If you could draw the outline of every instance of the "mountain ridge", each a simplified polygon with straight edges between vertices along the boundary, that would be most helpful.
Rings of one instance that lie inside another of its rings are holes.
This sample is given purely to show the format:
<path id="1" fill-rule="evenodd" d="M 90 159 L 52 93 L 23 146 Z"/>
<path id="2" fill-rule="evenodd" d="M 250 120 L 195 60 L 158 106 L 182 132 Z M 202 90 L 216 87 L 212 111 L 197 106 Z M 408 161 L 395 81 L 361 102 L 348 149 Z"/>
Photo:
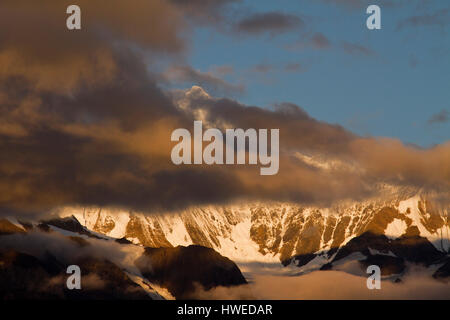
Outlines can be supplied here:
<path id="1" fill-rule="evenodd" d="M 283 203 L 262 203 L 215 206 L 193 207 L 173 214 L 145 214 L 105 208 L 65 208 L 60 211 L 61 216 L 73 215 L 89 229 L 112 237 L 126 239 L 134 243 L 150 247 L 175 247 L 179 245 L 200 245 L 212 248 L 241 266 L 253 263 L 297 267 L 297 273 L 332 268 L 336 261 L 344 258 L 354 252 L 353 243 L 359 241 L 366 244 L 357 252 L 364 252 L 365 260 L 360 259 L 361 265 L 368 261 L 380 261 L 380 265 L 391 259 L 384 257 L 390 255 L 398 259 L 393 270 L 404 270 L 407 263 L 418 263 L 427 266 L 433 263 L 439 264 L 445 262 L 450 252 L 450 222 L 448 209 L 430 200 L 430 198 L 416 190 L 399 189 L 385 197 L 356 202 L 347 202 L 326 208 Z M 422 256 L 413 258 L 409 251 L 419 249 L 423 251 Z M 366 234 L 373 234 L 377 237 L 368 238 Z M 363 239 L 372 239 L 370 243 Z M 372 254 L 375 250 L 380 254 Z"/>

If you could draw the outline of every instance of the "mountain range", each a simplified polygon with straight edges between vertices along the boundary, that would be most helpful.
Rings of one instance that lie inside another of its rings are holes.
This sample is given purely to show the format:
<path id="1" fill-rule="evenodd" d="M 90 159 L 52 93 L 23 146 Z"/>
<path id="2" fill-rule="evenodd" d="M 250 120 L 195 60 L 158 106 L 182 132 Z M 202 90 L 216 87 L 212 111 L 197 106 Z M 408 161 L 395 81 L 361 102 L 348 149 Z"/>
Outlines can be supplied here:
<path id="1" fill-rule="evenodd" d="M 232 286 L 246 284 L 260 268 L 293 275 L 300 275 L 319 270 L 336 270 L 364 276 L 367 266 L 376 264 L 380 267 L 383 279 L 399 283 L 413 266 L 420 266 L 437 281 L 446 282 L 450 279 L 450 222 L 448 209 L 432 195 L 408 188 L 394 188 L 385 186 L 382 196 L 366 200 L 343 202 L 328 208 L 286 203 L 245 203 L 226 205 L 192 207 L 178 212 L 164 213 L 133 212 L 119 209 L 94 207 L 61 207 L 52 219 L 35 222 L 18 221 L 12 218 L 0 220 L 1 257 L 0 276 L 3 280 L 20 279 L 19 283 L 9 283 L 1 288 L 19 288 L 25 286 L 23 276 L 33 282 L 35 276 L 50 298 L 158 298 L 181 299 L 195 297 L 195 291 L 200 287 L 207 290 L 217 286 Z M 78 263 L 88 278 L 97 279 L 101 286 L 90 291 L 73 292 L 63 288 L 61 284 L 64 267 L 71 259 Z M 47 250 L 30 249 L 43 235 L 48 238 L 37 242 L 52 243 Z M 71 244 L 69 249 L 62 249 L 69 244 L 59 244 L 51 239 L 55 234 Z M 14 237 L 29 238 L 21 248 Z M 71 256 L 61 255 L 64 250 L 77 252 Z M 91 250 L 86 248 L 101 248 L 108 245 L 108 250 Z M 23 271 L 33 267 L 33 273 Z M 37 293 L 30 289 L 30 293 L 33 297 Z M 8 297 L 8 293 L 3 291 L 2 295 Z M 43 281 L 52 285 L 43 286 Z M 10 298 L 22 297 L 14 294 Z"/>

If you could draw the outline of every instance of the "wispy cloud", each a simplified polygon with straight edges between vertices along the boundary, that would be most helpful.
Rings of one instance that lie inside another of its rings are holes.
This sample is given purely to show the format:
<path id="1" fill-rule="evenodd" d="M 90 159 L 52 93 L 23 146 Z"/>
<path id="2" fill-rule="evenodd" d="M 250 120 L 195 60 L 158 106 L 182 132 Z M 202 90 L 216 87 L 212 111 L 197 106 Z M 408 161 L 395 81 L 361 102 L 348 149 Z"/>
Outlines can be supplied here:
<path id="1" fill-rule="evenodd" d="M 239 21 L 235 26 L 235 30 L 242 33 L 253 34 L 259 34 L 268 33 L 272 35 L 275 35 L 289 31 L 304 25 L 304 21 L 299 17 L 295 15 L 272 11 L 273 12 L 259 13 L 253 13 Z"/>
<path id="2" fill-rule="evenodd" d="M 352 55 L 375 56 L 375 52 L 369 48 L 361 44 L 349 42 L 347 41 L 342 41 L 340 45 L 345 52 Z"/>
<path id="3" fill-rule="evenodd" d="M 450 112 L 447 110 L 444 109 L 439 112 L 431 116 L 429 120 L 428 121 L 429 124 L 436 124 L 445 123 L 450 121 Z"/>
<path id="4" fill-rule="evenodd" d="M 448 9 L 443 9 L 438 11 L 431 14 L 425 14 L 413 16 L 399 22 L 397 26 L 398 29 L 401 29 L 405 27 L 417 27 L 432 26 L 445 27 L 450 24 L 450 8 L 446 8 Z"/>
<path id="5" fill-rule="evenodd" d="M 218 95 L 225 95 L 225 96 L 238 94 L 242 94 L 245 90 L 244 84 L 233 84 L 226 81 L 218 76 L 231 71 L 228 67 L 220 68 L 216 68 L 211 72 L 202 72 L 184 64 L 183 66 L 171 66 L 164 72 L 163 77 L 170 82 L 186 84 L 190 86 L 195 85 L 202 86 L 212 93 Z M 217 72 L 217 75 L 214 73 Z"/>

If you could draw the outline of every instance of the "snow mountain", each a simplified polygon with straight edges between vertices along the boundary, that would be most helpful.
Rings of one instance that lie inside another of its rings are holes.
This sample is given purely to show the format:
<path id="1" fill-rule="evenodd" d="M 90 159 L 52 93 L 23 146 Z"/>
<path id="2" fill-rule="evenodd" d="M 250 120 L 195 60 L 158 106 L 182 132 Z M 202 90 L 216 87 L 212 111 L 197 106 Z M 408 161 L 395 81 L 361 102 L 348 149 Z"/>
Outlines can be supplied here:
<path id="1" fill-rule="evenodd" d="M 132 243 L 155 248 L 185 246 L 193 244 L 211 248 L 237 263 L 243 269 L 250 264 L 290 266 L 296 273 L 337 268 L 345 260 L 357 260 L 362 267 L 369 264 L 380 264 L 384 275 L 401 275 L 409 263 L 433 266 L 434 273 L 444 278 L 449 274 L 444 272 L 448 265 L 450 249 L 450 227 L 449 210 L 429 195 L 411 189 L 386 188 L 384 196 L 359 202 L 344 202 L 332 207 L 316 207 L 298 204 L 278 203 L 263 203 L 194 207 L 175 213 L 145 213 L 106 208 L 80 207 L 62 208 L 58 214 L 62 216 L 73 216 L 88 229 L 117 239 L 126 239 Z M 444 268 L 438 272 L 439 267 Z"/>

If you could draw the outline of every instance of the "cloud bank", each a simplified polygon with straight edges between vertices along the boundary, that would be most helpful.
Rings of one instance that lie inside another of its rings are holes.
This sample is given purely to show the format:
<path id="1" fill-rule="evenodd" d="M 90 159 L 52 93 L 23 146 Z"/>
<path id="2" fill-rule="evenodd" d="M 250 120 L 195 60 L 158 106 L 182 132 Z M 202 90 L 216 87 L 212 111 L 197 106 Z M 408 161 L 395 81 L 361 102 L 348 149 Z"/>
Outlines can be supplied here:
<path id="1" fill-rule="evenodd" d="M 228 288 L 224 287 L 218 287 L 208 291 L 197 289 L 196 298 L 203 299 L 252 299 L 275 300 L 334 300 L 338 299 L 349 300 L 375 300 L 382 299 L 393 300 L 426 299 L 441 300 L 450 298 L 450 289 L 448 284 L 433 279 L 419 272 L 407 276 L 402 283 L 396 283 L 386 280 L 382 282 L 380 290 L 369 290 L 366 285 L 367 278 L 352 275 L 338 271 L 316 271 L 305 275 L 292 277 L 286 276 L 256 276 L 253 282 L 249 285 Z"/>

